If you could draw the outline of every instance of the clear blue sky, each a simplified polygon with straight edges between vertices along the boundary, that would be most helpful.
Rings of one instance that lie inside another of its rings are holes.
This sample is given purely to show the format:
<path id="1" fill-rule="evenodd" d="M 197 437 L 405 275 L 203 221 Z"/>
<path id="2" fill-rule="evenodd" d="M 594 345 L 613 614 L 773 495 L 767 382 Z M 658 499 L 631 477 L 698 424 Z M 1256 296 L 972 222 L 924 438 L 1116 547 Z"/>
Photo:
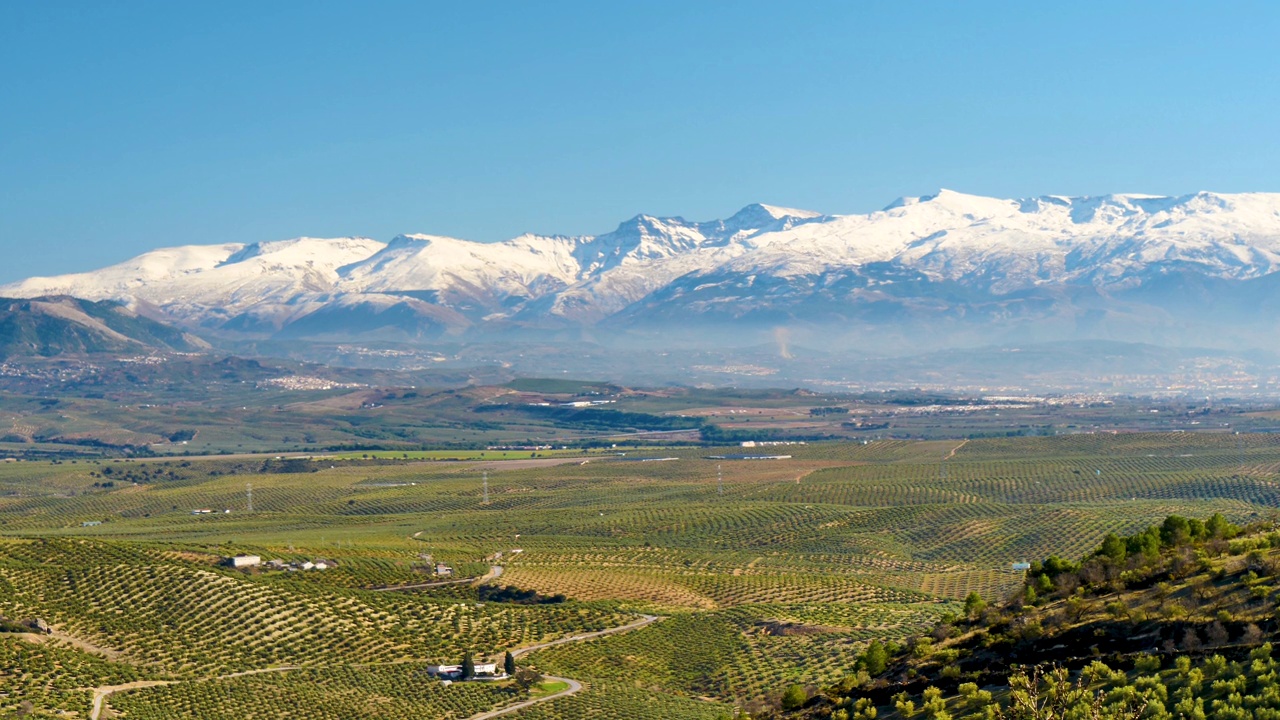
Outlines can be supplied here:
<path id="1" fill-rule="evenodd" d="M 94 268 L 159 246 L 355 234 L 387 239 L 400 232 L 433 232 L 487 241 L 523 233 L 598 233 L 639 212 L 709 220 L 755 200 L 837 213 L 866 211 L 941 187 L 1002 196 L 1123 192 L 1280 191 L 1280 3 L 1102 2 L 805 3 L 799 10 L 778 2 L 510 3 L 95 2 L 0 3 L 0 280 Z"/>

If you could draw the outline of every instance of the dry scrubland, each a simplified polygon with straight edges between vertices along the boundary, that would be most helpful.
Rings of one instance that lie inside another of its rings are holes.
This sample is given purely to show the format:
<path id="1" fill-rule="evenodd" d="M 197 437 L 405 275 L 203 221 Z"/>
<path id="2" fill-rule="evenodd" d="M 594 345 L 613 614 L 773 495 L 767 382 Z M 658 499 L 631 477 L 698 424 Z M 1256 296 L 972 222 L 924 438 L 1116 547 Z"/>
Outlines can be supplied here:
<path id="1" fill-rule="evenodd" d="M 0 634 L 0 709 L 87 717 L 95 687 L 146 681 L 169 683 L 114 693 L 106 712 L 132 718 L 407 717 L 462 718 L 523 699 L 524 692 L 502 684 L 439 685 L 424 674 L 427 663 L 499 655 L 505 650 L 627 624 L 644 612 L 667 618 L 629 633 L 551 647 L 520 658 L 523 665 L 584 682 L 585 690 L 510 715 L 516 718 L 715 718 L 765 699 L 790 684 L 828 685 L 847 675 L 871 639 L 900 640 L 928 631 L 970 593 L 1000 598 L 1021 588 L 1010 562 L 1086 554 L 1107 532 L 1132 533 L 1172 513 L 1203 518 L 1217 511 L 1236 522 L 1265 520 L 1280 501 L 1280 443 L 1270 435 L 1095 435 L 993 440 L 819 444 L 787 447 L 788 461 L 715 461 L 707 448 L 668 448 L 650 454 L 678 460 L 647 463 L 599 456 L 553 466 L 409 460 L 390 465 L 346 457 L 312 461 L 300 472 L 264 472 L 262 460 L 18 463 L 0 465 L 0 614 L 14 621 L 40 616 L 58 631 L 40 641 Z M 485 601 L 470 583 L 382 593 L 371 589 L 431 582 L 424 554 L 474 578 L 502 565 L 497 583 L 567 600 L 534 604 Z M 337 568 L 307 572 L 241 572 L 219 567 L 216 559 L 238 552 L 286 560 L 331 559 Z M 490 502 L 482 505 L 482 469 L 487 470 Z M 246 482 L 253 485 L 253 513 L 246 512 Z"/>

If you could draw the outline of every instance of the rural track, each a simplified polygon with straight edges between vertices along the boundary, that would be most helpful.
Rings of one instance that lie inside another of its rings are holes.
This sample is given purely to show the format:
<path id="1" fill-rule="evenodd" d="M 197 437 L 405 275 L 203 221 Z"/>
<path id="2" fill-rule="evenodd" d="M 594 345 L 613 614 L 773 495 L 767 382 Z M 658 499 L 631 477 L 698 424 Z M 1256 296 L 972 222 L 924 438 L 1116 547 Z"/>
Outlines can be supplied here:
<path id="1" fill-rule="evenodd" d="M 642 615 L 640 619 L 626 625 L 616 627 L 569 637 L 512 650 L 513 657 L 519 657 L 529 653 L 555 646 L 594 639 L 600 637 L 636 630 L 665 618 L 660 616 Z"/>
<path id="2" fill-rule="evenodd" d="M 481 585 L 496 579 L 502 575 L 503 567 L 494 565 L 490 567 L 489 572 L 477 578 L 464 578 L 453 580 L 403 585 L 368 589 L 374 592 L 387 592 L 411 590 L 470 583 L 476 585 Z"/>
<path id="3" fill-rule="evenodd" d="M 170 685 L 178 681 L 136 681 L 129 683 L 111 686 L 103 686 L 94 688 L 91 709 L 89 715 L 89 720 L 99 720 L 107 697 L 116 692 L 128 690 Z"/>
<path id="4" fill-rule="evenodd" d="M 522 710 L 534 705 L 575 694 L 583 689 L 583 685 L 578 681 L 568 678 L 549 676 L 544 676 L 545 680 L 565 683 L 569 686 L 565 690 L 549 695 L 524 701 L 508 707 L 484 712 L 471 716 L 466 720 L 486 720 Z"/>
<path id="5" fill-rule="evenodd" d="M 139 681 L 113 686 L 103 686 L 93 689 L 93 697 L 89 720 L 99 720 L 107 698 L 113 693 L 129 690 L 164 686 L 174 684 L 181 681 L 173 680 L 161 680 L 159 681 Z M 238 672 L 206 679 L 207 680 L 221 680 L 268 673 L 286 672 L 300 669 L 300 666 L 284 666 Z"/>
<path id="6" fill-rule="evenodd" d="M 636 630 L 663 619 L 659 616 L 643 615 L 640 619 L 626 625 L 538 644 L 511 651 L 512 657 L 519 657 L 535 651 L 559 645 L 590 640 L 596 638 Z M 565 682 L 568 686 L 565 690 L 539 698 L 530 699 L 505 708 L 484 712 L 471 716 L 466 720 L 487 720 L 521 710 L 531 706 L 578 693 L 583 689 L 582 683 L 574 679 L 547 675 L 543 679 L 555 682 Z"/>
<path id="7" fill-rule="evenodd" d="M 636 630 L 665 618 L 661 616 L 643 615 L 639 619 L 624 625 L 511 650 L 512 657 L 519 657 L 535 651 L 559 645 L 590 640 L 600 637 Z M 521 702 L 511 706 L 470 716 L 467 720 L 485 720 L 514 712 L 536 704 L 575 694 L 584 688 L 580 681 L 562 677 L 544 676 L 548 680 L 555 682 L 564 682 L 569 686 L 564 690 L 554 694 Z M 117 692 L 176 684 L 179 680 L 157 680 L 153 681 L 137 681 L 126 684 L 93 688 L 93 697 L 89 720 L 100 720 L 107 698 Z M 203 679 L 203 681 L 228 679 L 268 673 L 286 672 L 301 669 L 301 666 L 287 665 L 239 672 Z M 350 666 L 366 666 L 378 664 L 404 664 L 417 661 L 398 661 L 390 663 L 355 664 Z M 493 566 L 490 574 L 495 578 L 501 575 L 501 567 Z"/>

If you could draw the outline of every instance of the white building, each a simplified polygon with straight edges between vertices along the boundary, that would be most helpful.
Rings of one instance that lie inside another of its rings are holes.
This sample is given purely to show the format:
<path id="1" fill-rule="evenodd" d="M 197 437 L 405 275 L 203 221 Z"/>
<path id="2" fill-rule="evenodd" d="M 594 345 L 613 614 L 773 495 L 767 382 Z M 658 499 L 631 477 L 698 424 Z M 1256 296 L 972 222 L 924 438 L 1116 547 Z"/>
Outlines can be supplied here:
<path id="1" fill-rule="evenodd" d="M 260 565 L 261 561 L 260 556 L 252 555 L 239 555 L 228 559 L 232 568 L 242 568 Z"/>
<path id="2" fill-rule="evenodd" d="M 429 665 L 426 669 L 427 673 L 436 677 L 457 679 L 462 677 L 462 664 L 452 665 Z M 497 663 L 478 663 L 474 665 L 476 678 L 485 678 L 500 677 L 504 674 L 500 671 Z"/>

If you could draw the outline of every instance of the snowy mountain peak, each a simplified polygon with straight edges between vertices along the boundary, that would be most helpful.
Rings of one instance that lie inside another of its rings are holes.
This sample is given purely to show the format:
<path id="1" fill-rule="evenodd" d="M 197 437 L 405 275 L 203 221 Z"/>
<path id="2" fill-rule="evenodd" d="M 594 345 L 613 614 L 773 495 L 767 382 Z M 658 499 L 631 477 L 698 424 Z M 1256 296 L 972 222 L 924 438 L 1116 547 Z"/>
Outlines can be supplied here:
<path id="1" fill-rule="evenodd" d="M 362 257 L 372 250 L 380 249 L 385 245 L 375 240 L 360 237 L 324 238 L 301 237 L 288 240 L 249 243 L 222 261 L 218 266 L 231 265 L 258 258 L 277 263 L 296 264 L 319 263 L 326 266 L 344 263 L 354 257 Z"/>
<path id="2" fill-rule="evenodd" d="M 602 235 L 574 237 L 526 234 L 504 242 L 483 243 L 430 234 L 402 234 L 385 243 L 365 238 L 316 238 L 161 249 L 95 272 L 28 280 L 0 288 L 0 296 L 74 295 L 90 299 L 119 299 L 193 325 L 239 332 L 328 327 L 340 317 L 368 323 L 372 307 L 379 318 L 428 318 L 456 333 L 495 325 L 616 324 L 712 317 L 737 321 L 756 316 L 782 321 L 924 313 L 958 317 L 1005 316 L 1034 295 L 1040 313 L 1069 297 L 1101 295 L 1071 317 L 1106 315 L 1117 297 L 1136 297 L 1146 291 L 1177 299 L 1186 295 L 1169 290 L 1170 277 L 1195 277 L 1222 292 L 1220 284 L 1262 281 L 1280 268 L 1280 194 L 1202 192 L 1175 197 L 1129 194 L 1074 197 L 1051 195 L 1015 200 L 979 196 L 944 189 L 927 196 L 901 198 L 878 212 L 834 216 L 755 202 L 723 220 L 699 222 L 640 214 Z"/>
<path id="3" fill-rule="evenodd" d="M 733 224 L 743 227 L 751 227 L 753 222 L 758 226 L 766 224 L 773 220 L 781 220 L 786 218 L 803 219 L 810 219 L 822 217 L 821 213 L 805 210 L 775 206 L 761 203 L 754 203 L 746 206 L 726 220 L 726 224 Z"/>

